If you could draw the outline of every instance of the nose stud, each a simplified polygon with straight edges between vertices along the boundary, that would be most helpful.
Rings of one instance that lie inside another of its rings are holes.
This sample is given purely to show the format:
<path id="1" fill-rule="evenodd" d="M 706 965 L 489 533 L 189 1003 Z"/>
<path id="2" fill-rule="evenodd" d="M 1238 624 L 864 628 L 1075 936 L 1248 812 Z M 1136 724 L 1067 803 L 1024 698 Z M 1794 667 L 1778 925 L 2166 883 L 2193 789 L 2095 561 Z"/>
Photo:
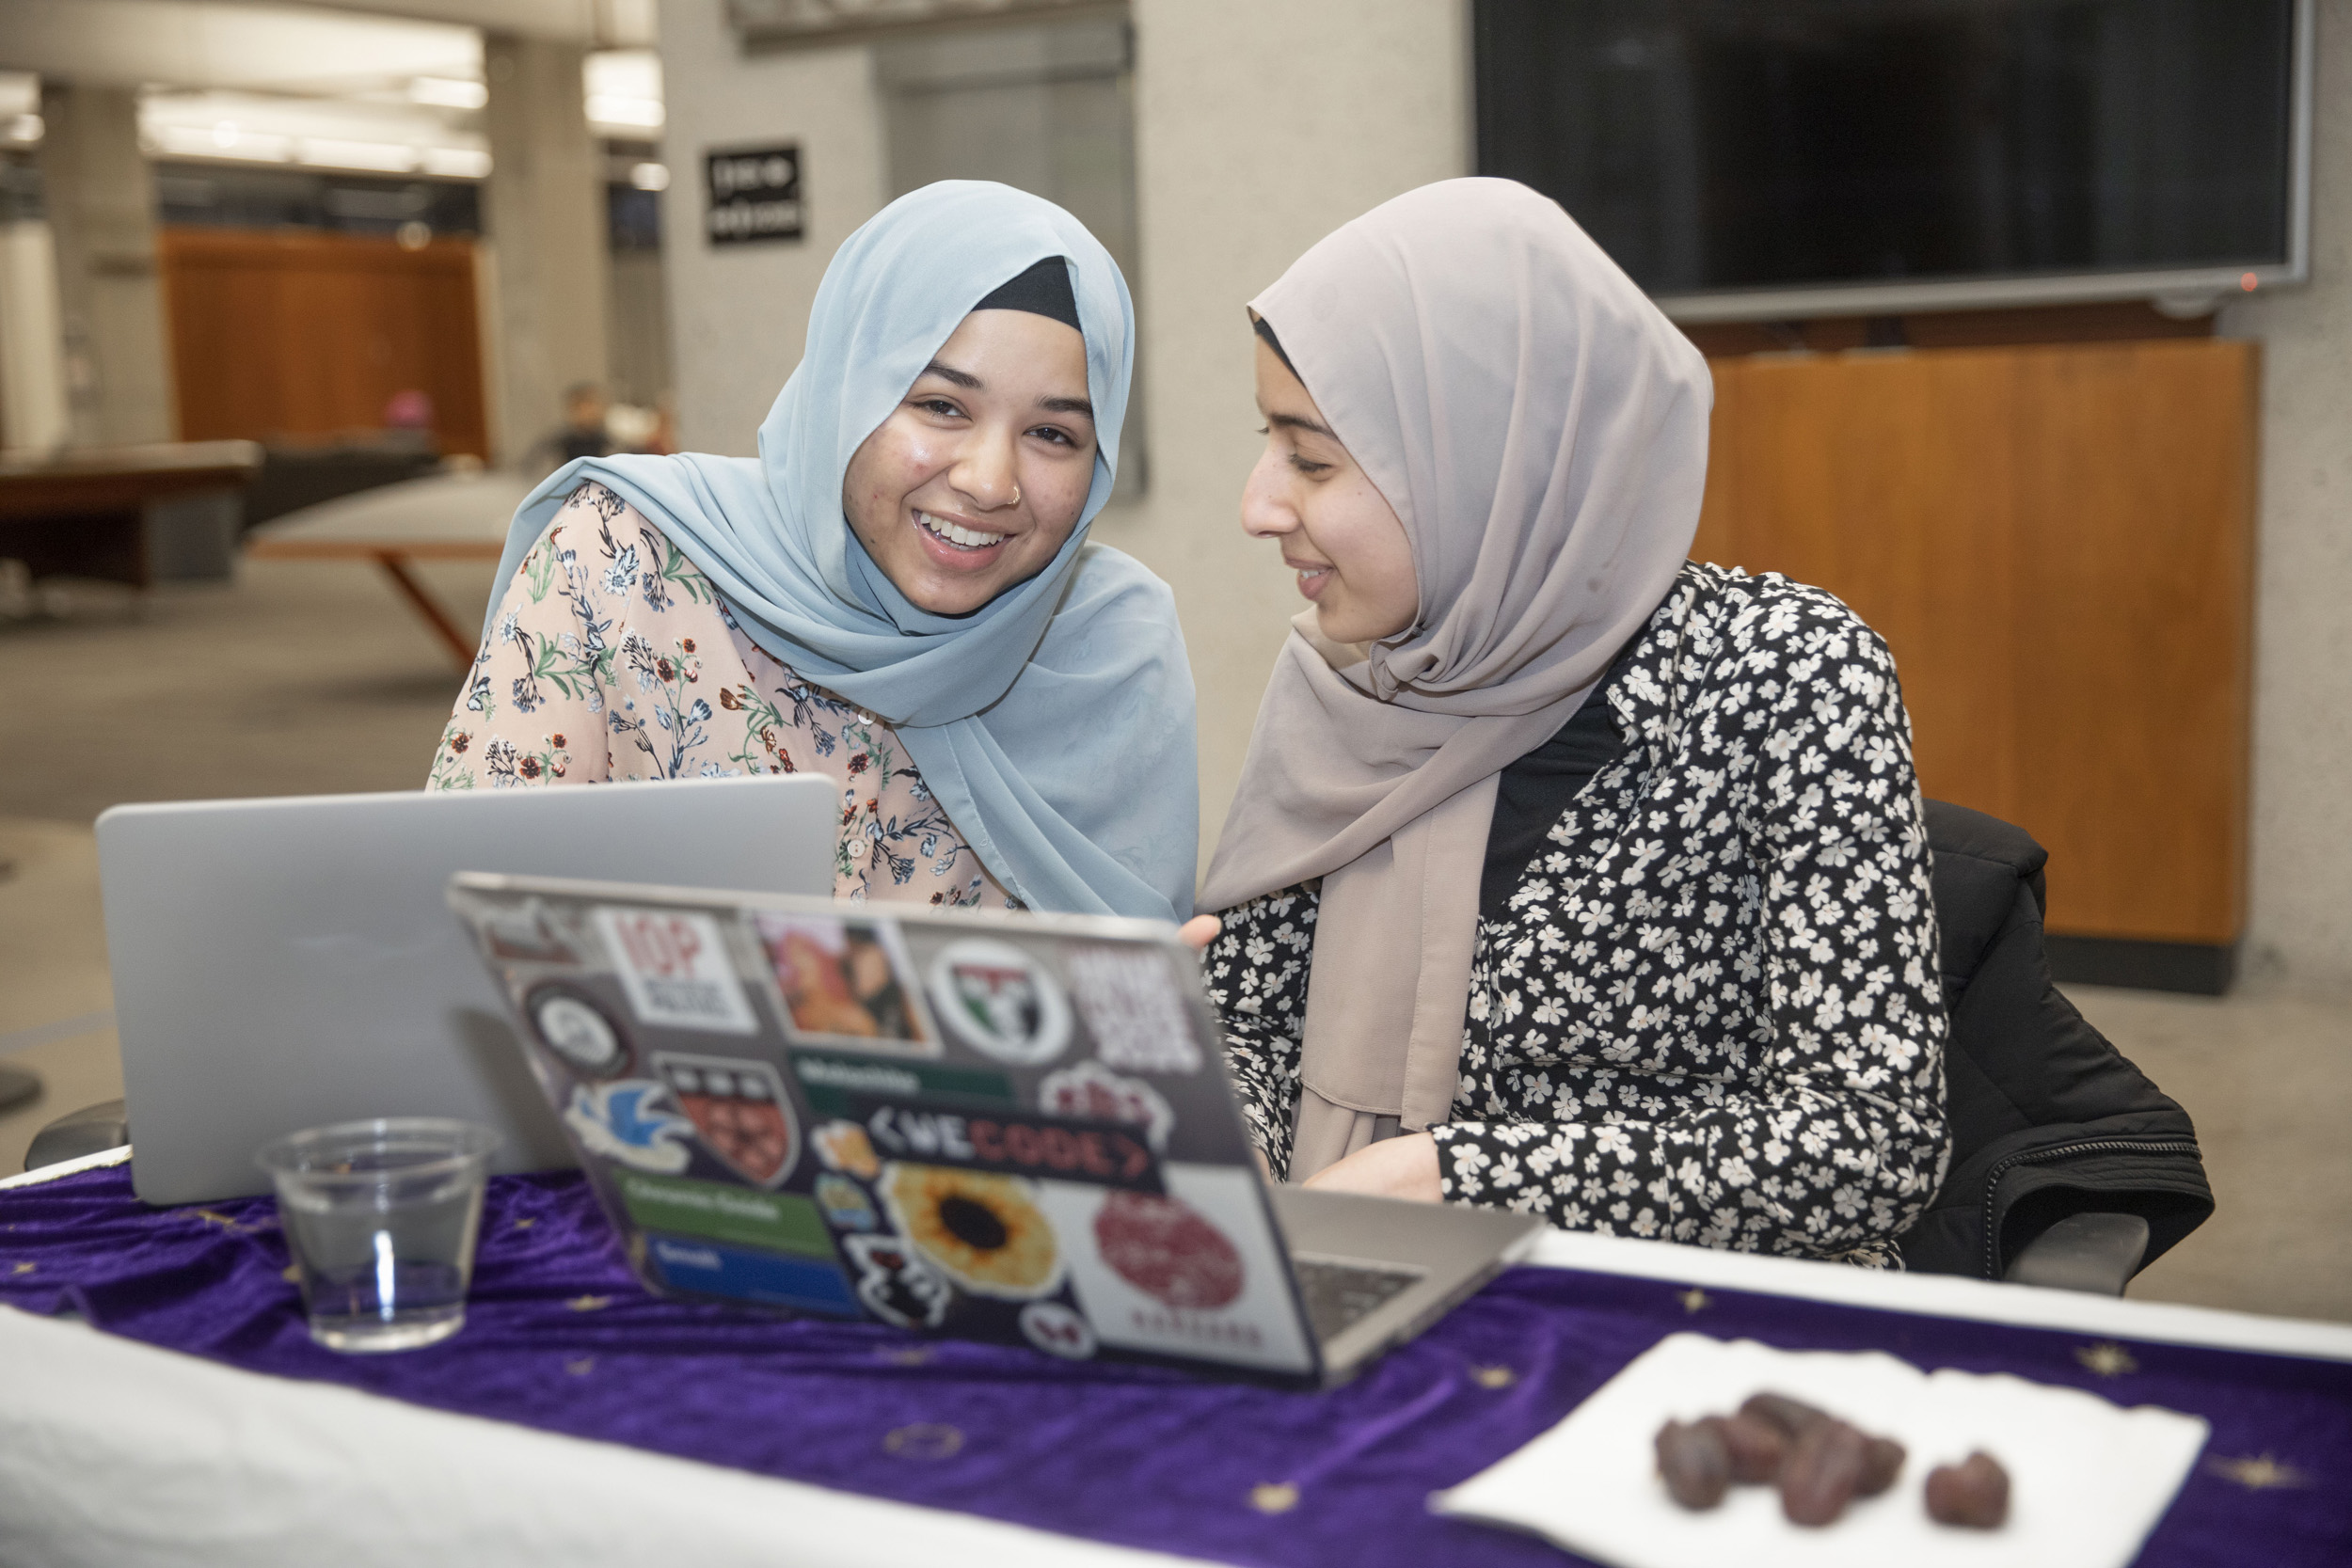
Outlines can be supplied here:
<path id="1" fill-rule="evenodd" d="M 1013 490 L 1010 504 L 1019 505 L 1022 498 L 1022 493 L 1017 483 Z"/>

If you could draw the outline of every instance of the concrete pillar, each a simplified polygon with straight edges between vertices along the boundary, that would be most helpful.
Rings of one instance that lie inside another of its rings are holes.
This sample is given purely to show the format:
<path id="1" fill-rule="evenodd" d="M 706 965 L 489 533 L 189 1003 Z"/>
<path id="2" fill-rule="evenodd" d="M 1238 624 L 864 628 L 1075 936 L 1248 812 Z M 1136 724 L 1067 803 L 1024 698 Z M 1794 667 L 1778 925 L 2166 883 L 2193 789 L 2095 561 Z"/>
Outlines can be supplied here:
<path id="1" fill-rule="evenodd" d="M 484 39 L 488 94 L 485 120 L 493 162 L 484 214 L 493 255 L 496 344 L 493 443 L 501 463 L 518 463 L 562 422 L 564 388 L 579 382 L 609 380 L 607 306 L 610 264 L 601 165 L 584 113 L 581 44 L 493 34 Z"/>
<path id="2" fill-rule="evenodd" d="M 35 220 L 0 224 L 0 452 L 44 452 L 63 445 L 71 432 L 54 242 L 47 222 Z"/>
<path id="3" fill-rule="evenodd" d="M 57 297 L 63 333 L 71 444 L 91 446 L 170 440 L 177 425 L 157 261 L 151 174 L 138 143 L 136 93 L 122 87 L 45 82 L 40 102 L 45 130 L 40 154 L 46 212 L 55 245 Z"/>

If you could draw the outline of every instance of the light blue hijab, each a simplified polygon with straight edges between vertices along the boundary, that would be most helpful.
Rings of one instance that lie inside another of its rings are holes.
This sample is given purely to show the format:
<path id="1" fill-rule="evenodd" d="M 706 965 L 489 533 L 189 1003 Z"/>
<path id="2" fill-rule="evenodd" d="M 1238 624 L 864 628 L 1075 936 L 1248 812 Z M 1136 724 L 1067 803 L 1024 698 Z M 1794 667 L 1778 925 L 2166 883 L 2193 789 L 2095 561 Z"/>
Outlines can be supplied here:
<path id="1" fill-rule="evenodd" d="M 1192 912 L 1198 826 L 1194 691 L 1170 591 L 1134 559 L 1085 537 L 1111 491 L 1132 372 L 1134 319 L 1128 290 L 1113 261 L 1083 226 L 1053 203 L 997 183 L 947 181 L 903 196 L 857 230 L 833 257 L 813 305 L 805 353 L 760 429 L 758 460 L 696 454 L 579 459 L 538 486 L 516 512 L 500 567 L 492 615 L 521 561 L 571 494 L 588 479 L 605 484 L 661 529 L 710 580 L 745 634 L 802 675 L 891 723 L 930 790 L 990 871 L 1027 906 L 1041 910 L 1178 919 Z M 1084 513 L 1071 537 L 1042 573 L 964 617 L 933 616 L 908 602 L 853 537 L 842 507 L 846 465 L 980 298 L 1049 256 L 1068 261 L 1084 338 L 1099 451 Z"/>

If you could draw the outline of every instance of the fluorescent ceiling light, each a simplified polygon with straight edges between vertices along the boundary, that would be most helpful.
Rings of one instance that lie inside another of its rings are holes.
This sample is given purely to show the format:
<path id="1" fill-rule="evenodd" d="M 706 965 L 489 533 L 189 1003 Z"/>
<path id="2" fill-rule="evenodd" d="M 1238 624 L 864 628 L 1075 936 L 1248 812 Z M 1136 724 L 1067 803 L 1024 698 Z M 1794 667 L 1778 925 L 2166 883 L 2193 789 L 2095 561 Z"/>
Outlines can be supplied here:
<path id="1" fill-rule="evenodd" d="M 492 161 L 489 153 L 481 150 L 435 147 L 422 149 L 422 171 L 431 175 L 453 178 L 480 179 L 487 177 L 491 170 Z"/>
<path id="2" fill-rule="evenodd" d="M 670 182 L 670 172 L 662 164 L 652 162 L 642 162 L 631 166 L 629 173 L 630 182 L 638 190 L 657 192 L 666 189 Z"/>
<path id="3" fill-rule="evenodd" d="M 664 105 L 657 99 L 600 94 L 588 97 L 586 107 L 588 120 L 596 123 L 647 128 L 660 128 L 665 121 Z"/>
<path id="4" fill-rule="evenodd" d="M 8 120 L 4 137 L 8 141 L 24 144 L 37 143 L 42 139 L 45 132 L 45 123 L 40 115 L 27 113 L 14 116 Z"/>
<path id="5" fill-rule="evenodd" d="M 283 135 L 242 130 L 224 124 L 213 126 L 158 125 L 149 128 L 148 138 L 155 150 L 170 155 L 277 163 L 286 162 L 292 150 L 292 138 Z"/>
<path id="6" fill-rule="evenodd" d="M 484 84 L 476 81 L 420 75 L 409 82 L 408 98 L 417 103 L 465 110 L 480 109 L 486 103 L 487 89 Z"/>
<path id="7" fill-rule="evenodd" d="M 300 142 L 299 161 L 310 166 L 403 173 L 414 171 L 420 161 L 421 150 L 415 146 L 391 143 L 310 137 Z"/>

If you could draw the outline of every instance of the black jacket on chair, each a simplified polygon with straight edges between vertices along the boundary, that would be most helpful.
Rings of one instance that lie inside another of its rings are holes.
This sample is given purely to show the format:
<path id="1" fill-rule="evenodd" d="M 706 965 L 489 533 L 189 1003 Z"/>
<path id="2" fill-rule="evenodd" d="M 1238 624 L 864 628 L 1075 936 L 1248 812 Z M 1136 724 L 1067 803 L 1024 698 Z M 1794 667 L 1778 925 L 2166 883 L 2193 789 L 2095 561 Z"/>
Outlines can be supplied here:
<path id="1" fill-rule="evenodd" d="M 1944 991 L 1952 1021 L 1946 1068 L 1952 1149 L 1945 1183 L 1933 1202 L 1898 1243 L 1910 1270 L 1995 1278 L 2042 1230 L 2072 1214 L 2094 1212 L 2137 1214 L 2151 1227 L 2142 1268 L 2195 1228 L 2215 1208 L 2189 1117 L 2088 1022 L 2053 984 L 2043 948 L 2046 850 L 2017 827 L 1964 807 L 1926 801 Z"/>

